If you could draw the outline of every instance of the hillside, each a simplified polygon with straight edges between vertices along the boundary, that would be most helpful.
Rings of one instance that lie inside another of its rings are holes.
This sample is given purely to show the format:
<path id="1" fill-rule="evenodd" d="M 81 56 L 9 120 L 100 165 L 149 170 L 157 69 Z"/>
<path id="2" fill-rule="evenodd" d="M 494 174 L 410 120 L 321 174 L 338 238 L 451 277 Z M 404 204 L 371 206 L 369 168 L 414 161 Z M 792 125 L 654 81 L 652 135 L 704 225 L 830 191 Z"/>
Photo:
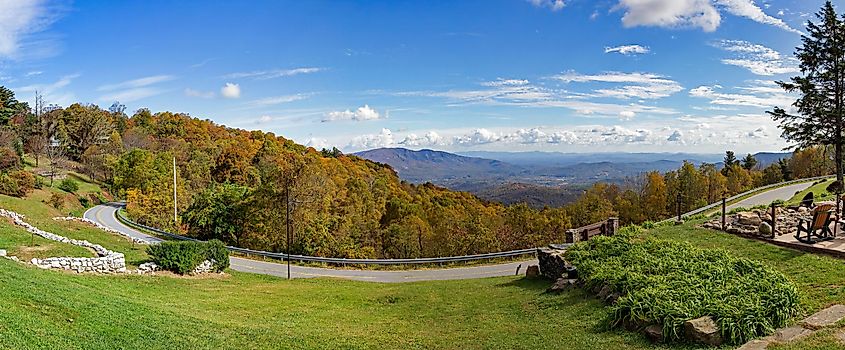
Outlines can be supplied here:
<path id="1" fill-rule="evenodd" d="M 517 177 L 526 174 L 527 170 L 501 161 L 472 157 L 468 157 L 441 151 L 435 151 L 426 149 L 417 151 L 401 148 L 380 148 L 356 153 L 354 155 L 373 161 L 390 165 L 402 179 L 415 183 L 421 183 L 430 182 L 444 185 L 455 180 L 468 181 L 487 181 Z"/>

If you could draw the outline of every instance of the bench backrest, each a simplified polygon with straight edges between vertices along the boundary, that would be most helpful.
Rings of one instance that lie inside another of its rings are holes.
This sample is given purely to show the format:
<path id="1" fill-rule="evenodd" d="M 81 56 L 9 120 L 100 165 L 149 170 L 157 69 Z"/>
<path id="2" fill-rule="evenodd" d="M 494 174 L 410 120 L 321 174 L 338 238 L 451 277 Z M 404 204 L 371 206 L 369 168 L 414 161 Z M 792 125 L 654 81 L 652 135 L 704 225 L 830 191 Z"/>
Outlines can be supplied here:
<path id="1" fill-rule="evenodd" d="M 813 220 L 812 229 L 821 229 L 829 223 L 831 212 L 833 205 L 829 204 L 823 204 L 819 205 L 813 209 Z"/>

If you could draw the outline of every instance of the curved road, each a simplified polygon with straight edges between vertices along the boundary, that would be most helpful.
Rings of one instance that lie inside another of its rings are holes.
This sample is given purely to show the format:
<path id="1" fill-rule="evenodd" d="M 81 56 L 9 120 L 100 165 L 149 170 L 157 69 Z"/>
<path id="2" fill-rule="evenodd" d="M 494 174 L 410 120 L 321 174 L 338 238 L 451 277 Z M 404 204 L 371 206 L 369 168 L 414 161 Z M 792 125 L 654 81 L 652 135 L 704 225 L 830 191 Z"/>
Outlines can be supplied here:
<path id="1" fill-rule="evenodd" d="M 471 267 L 440 269 L 392 271 L 374 270 L 349 270 L 309 267 L 291 265 L 291 278 L 330 277 L 366 281 L 391 283 L 433 280 L 449 280 L 504 276 L 515 275 L 518 271 L 523 274 L 528 265 L 538 264 L 536 260 L 528 260 L 519 262 Z M 149 235 L 127 226 L 118 221 L 115 216 L 118 207 L 107 205 L 98 205 L 86 211 L 84 217 L 99 223 L 107 227 L 123 232 L 130 236 L 144 240 L 150 243 L 157 243 L 164 240 Z M 256 273 L 283 277 L 287 277 L 287 264 L 254 260 L 230 256 L 230 267 L 236 271 Z"/>
<path id="2" fill-rule="evenodd" d="M 791 198 L 798 192 L 810 187 L 814 182 L 806 182 L 804 183 L 795 184 L 777 188 L 757 194 L 726 206 L 726 211 L 730 211 L 735 208 L 741 207 L 748 208 L 759 205 L 769 205 L 774 201 L 779 199 L 784 201 Z"/>

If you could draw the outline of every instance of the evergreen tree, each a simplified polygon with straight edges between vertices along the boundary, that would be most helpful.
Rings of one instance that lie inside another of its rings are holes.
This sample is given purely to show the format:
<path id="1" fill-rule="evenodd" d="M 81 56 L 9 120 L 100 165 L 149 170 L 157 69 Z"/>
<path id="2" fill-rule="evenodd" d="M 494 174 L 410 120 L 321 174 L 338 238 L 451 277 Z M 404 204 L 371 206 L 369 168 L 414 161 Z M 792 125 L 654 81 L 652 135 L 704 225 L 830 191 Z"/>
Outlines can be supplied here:
<path id="1" fill-rule="evenodd" d="M 789 82 L 776 82 L 787 92 L 798 93 L 800 97 L 793 103 L 797 113 L 776 106 L 769 114 L 779 123 L 783 131 L 782 136 L 789 141 L 795 142 L 797 147 L 807 147 L 815 145 L 833 145 L 835 154 L 835 166 L 838 181 L 842 182 L 843 91 L 845 87 L 845 25 L 834 9 L 832 2 L 828 0 L 817 15 L 820 23 L 807 22 L 807 35 L 802 36 L 803 45 L 797 48 L 795 55 L 800 62 L 801 75 L 792 77 Z"/>
<path id="2" fill-rule="evenodd" d="M 753 155 L 749 153 L 743 158 L 742 163 L 742 168 L 743 168 L 747 170 L 751 170 L 757 165 L 758 161 L 754 157 Z"/>

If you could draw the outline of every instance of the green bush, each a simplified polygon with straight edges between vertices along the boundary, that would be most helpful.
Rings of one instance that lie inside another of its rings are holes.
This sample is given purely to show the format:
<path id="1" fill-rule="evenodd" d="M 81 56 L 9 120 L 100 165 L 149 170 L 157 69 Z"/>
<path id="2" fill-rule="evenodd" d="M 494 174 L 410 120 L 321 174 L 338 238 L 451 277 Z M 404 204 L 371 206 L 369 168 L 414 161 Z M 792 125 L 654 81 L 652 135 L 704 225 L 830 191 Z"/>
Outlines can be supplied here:
<path id="1" fill-rule="evenodd" d="M 81 205 L 85 208 L 89 208 L 90 204 L 90 200 L 89 198 L 84 196 L 79 196 L 78 199 Z"/>
<path id="2" fill-rule="evenodd" d="M 566 253 L 566 259 L 576 266 L 586 288 L 594 290 L 607 286 L 614 292 L 622 295 L 612 307 L 607 320 L 612 327 L 626 324 L 645 325 L 660 324 L 666 341 L 682 341 L 684 321 L 708 315 L 715 320 L 725 341 L 732 344 L 741 344 L 756 337 L 772 333 L 777 328 L 785 326 L 790 318 L 799 313 L 799 295 L 796 287 L 782 274 L 755 261 L 731 256 L 726 251 L 698 249 L 689 244 L 652 239 L 638 240 L 634 234 L 620 234 L 613 237 L 600 236 L 573 246 Z"/>
<path id="3" fill-rule="evenodd" d="M 11 196 L 20 197 L 20 189 L 16 181 L 6 173 L 2 173 L 4 174 L 0 174 L 0 194 Z"/>
<path id="4" fill-rule="evenodd" d="M 228 252 L 224 244 L 216 239 L 209 242 L 193 241 L 167 241 L 159 244 L 148 246 L 147 251 L 153 261 L 162 268 L 176 273 L 183 274 L 191 272 L 201 263 L 205 260 L 209 260 L 214 262 L 214 270 L 219 273 L 229 266 Z"/>
<path id="5" fill-rule="evenodd" d="M 66 178 L 62 180 L 58 186 L 58 188 L 66 192 L 73 193 L 79 190 L 79 187 L 77 183 L 73 180 L 69 178 Z"/>

